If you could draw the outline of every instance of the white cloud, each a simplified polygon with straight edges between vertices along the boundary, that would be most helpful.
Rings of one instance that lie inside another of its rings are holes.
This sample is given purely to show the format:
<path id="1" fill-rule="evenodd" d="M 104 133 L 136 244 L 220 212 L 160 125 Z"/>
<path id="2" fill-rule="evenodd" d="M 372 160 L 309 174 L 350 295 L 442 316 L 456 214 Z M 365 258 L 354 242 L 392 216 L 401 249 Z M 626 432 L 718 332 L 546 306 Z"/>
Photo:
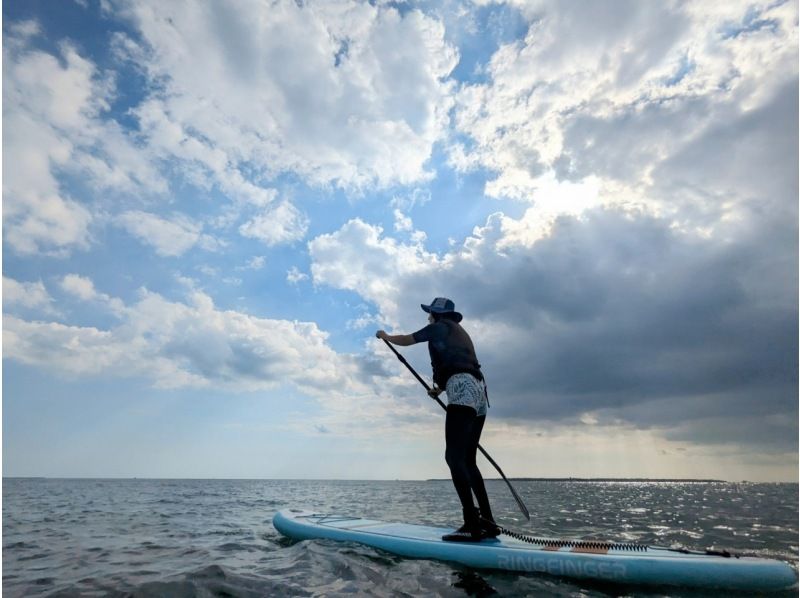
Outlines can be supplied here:
<path id="1" fill-rule="evenodd" d="M 376 314 L 372 314 L 367 312 L 363 312 L 358 317 L 347 322 L 346 327 L 353 330 L 362 330 L 370 326 L 379 327 L 381 324 L 381 320 Z"/>
<path id="2" fill-rule="evenodd" d="M 111 333 L 94 328 L 71 326 L 54 322 L 28 321 L 12 316 L 5 316 L 3 322 L 3 343 L 4 357 L 18 361 L 29 365 L 55 367 L 60 371 L 75 375 L 100 372 L 119 365 L 129 358 L 128 347 L 114 338 Z"/>
<path id="3" fill-rule="evenodd" d="M 441 260 L 434 254 L 427 252 L 419 245 L 402 244 L 389 237 L 382 237 L 382 228 L 370 225 L 359 219 L 348 221 L 340 230 L 333 233 L 319 236 L 309 242 L 309 252 L 312 258 L 311 271 L 315 284 L 324 284 L 356 291 L 364 298 L 378 305 L 383 316 L 389 321 L 398 322 L 398 309 L 397 280 L 417 277 L 420 284 L 418 291 L 425 296 L 435 296 L 435 284 L 429 276 L 440 267 Z"/>
<path id="4" fill-rule="evenodd" d="M 64 291 L 85 301 L 92 300 L 97 296 L 97 292 L 91 279 L 73 274 L 65 276 L 62 280 L 61 286 Z"/>
<path id="5" fill-rule="evenodd" d="M 306 273 L 301 272 L 295 265 L 287 272 L 286 278 L 288 282 L 292 284 L 296 284 L 302 281 L 310 279 Z"/>
<path id="6" fill-rule="evenodd" d="M 28 22 L 14 25 L 4 40 L 3 96 L 4 100 L 3 185 L 5 238 L 16 252 L 27 254 L 42 252 L 64 254 L 75 248 L 87 248 L 91 239 L 89 228 L 93 221 L 91 205 L 67 193 L 60 181 L 61 171 L 79 174 L 86 184 L 96 189 L 111 189 L 124 192 L 163 192 L 165 184 L 146 159 L 132 144 L 113 121 L 104 121 L 103 116 L 113 96 L 113 80 L 66 42 L 60 45 L 55 55 L 30 47 L 39 31 L 37 24 Z"/>
<path id="7" fill-rule="evenodd" d="M 391 207 L 404 211 L 409 211 L 418 206 L 422 206 L 431 201 L 431 193 L 429 189 L 416 187 L 409 193 L 394 196 L 390 202 Z"/>
<path id="8" fill-rule="evenodd" d="M 408 232 L 413 230 L 413 223 L 410 217 L 403 214 L 399 209 L 394 209 L 394 217 L 395 221 L 394 225 L 395 231 L 402 232 Z"/>
<path id="9" fill-rule="evenodd" d="M 164 161 L 178 161 L 183 164 L 184 176 L 195 185 L 201 188 L 209 188 L 215 184 L 235 202 L 263 206 L 269 205 L 277 196 L 277 190 L 256 184 L 247 179 L 236 165 L 237 155 L 228 155 L 225 150 L 206 137 L 193 134 L 193 123 L 177 121 L 170 109 L 162 100 L 150 99 L 144 101 L 133 110 L 138 119 L 144 136 L 148 141 L 148 149 Z M 235 142 L 231 139 L 226 139 L 230 144 Z"/>
<path id="10" fill-rule="evenodd" d="M 353 386 L 349 378 L 354 366 L 347 356 L 339 356 L 326 345 L 327 335 L 312 323 L 292 322 L 259 318 L 236 312 L 217 309 L 208 295 L 192 290 L 187 303 L 172 302 L 155 293 L 142 290 L 140 300 L 125 307 L 119 300 L 97 292 L 91 279 L 69 274 L 62 282 L 63 288 L 82 300 L 102 299 L 120 305 L 121 324 L 106 330 L 39 321 L 27 321 L 7 315 L 4 324 L 4 357 L 74 375 L 95 374 L 112 371 L 121 376 L 143 376 L 164 387 L 213 386 L 244 390 L 270 388 L 287 381 L 310 391 L 331 386 L 345 388 Z"/>
<path id="11" fill-rule="evenodd" d="M 171 301 L 156 293 L 142 290 L 138 300 L 128 305 L 97 291 L 90 280 L 72 274 L 63 284 L 83 299 L 95 301 L 99 307 L 109 309 L 120 322 L 106 329 L 44 321 L 30 321 L 7 314 L 3 321 L 3 358 L 47 369 L 54 374 L 82 378 L 95 375 L 112 375 L 120 378 L 141 377 L 162 388 L 213 388 L 233 392 L 265 391 L 288 385 L 321 402 L 316 417 L 283 423 L 288 426 L 297 425 L 301 432 L 311 425 L 322 425 L 347 437 L 381 435 L 394 430 L 399 420 L 414 422 L 416 433 L 422 433 L 429 418 L 419 412 L 418 402 L 422 400 L 402 379 L 386 380 L 383 363 L 373 358 L 337 353 L 327 344 L 328 335 L 314 323 L 263 318 L 216 307 L 209 296 L 189 286 L 186 301 Z"/>
<path id="12" fill-rule="evenodd" d="M 283 201 L 278 204 L 265 209 L 259 214 L 239 227 L 239 231 L 242 236 L 257 239 L 269 246 L 301 240 L 305 236 L 308 226 L 308 218 L 288 201 Z"/>
<path id="13" fill-rule="evenodd" d="M 411 183 L 429 178 L 425 165 L 448 120 L 451 85 L 445 80 L 457 61 L 456 50 L 445 43 L 443 25 L 415 10 L 402 14 L 392 7 L 350 2 L 280 2 L 267 6 L 255 1 L 239 5 L 235 12 L 213 5 L 148 2 L 117 4 L 119 12 L 126 15 L 141 34 L 141 40 L 118 38 L 118 49 L 140 65 L 149 78 L 164 91 L 136 110 L 150 144 L 172 155 L 203 164 L 222 185 L 237 186 L 230 180 L 241 175 L 244 165 L 271 175 L 291 170 L 314 184 L 335 184 L 351 188 Z"/>
<path id="14" fill-rule="evenodd" d="M 89 278 L 75 274 L 68 274 L 63 277 L 60 284 L 62 290 L 68 294 L 84 302 L 96 302 L 105 307 L 112 313 L 120 317 L 124 317 L 126 308 L 121 300 L 99 292 L 95 289 L 93 281 Z"/>
<path id="15" fill-rule="evenodd" d="M 115 222 L 143 242 L 153 247 L 158 255 L 169 257 L 175 257 L 181 255 L 196 245 L 208 250 L 215 250 L 219 243 L 211 236 L 202 234 L 202 225 L 187 217 L 179 214 L 174 214 L 169 220 L 153 214 L 136 210 L 131 210 L 123 213 L 115 218 Z"/>
<path id="16" fill-rule="evenodd" d="M 460 169 L 487 168 L 497 176 L 486 184 L 486 194 L 539 202 L 543 194 L 541 179 L 553 171 L 559 179 L 577 181 L 593 175 L 602 189 L 611 187 L 639 197 L 638 208 L 682 219 L 695 202 L 664 180 L 652 179 L 660 165 L 716 129 L 745 121 L 748 114 L 771 103 L 787 84 L 796 87 L 797 9 L 795 3 L 755 4 L 748 2 L 669 4 L 632 2 L 609 4 L 541 2 L 515 4 L 529 18 L 530 28 L 524 40 L 502 46 L 490 60 L 487 82 L 464 85 L 459 92 L 455 114 L 456 129 L 466 137 L 451 146 L 451 164 Z M 705 190 L 724 195 L 737 190 L 730 182 L 717 179 Z M 600 194 L 598 205 L 619 205 L 616 194 Z M 563 199 L 564 213 L 576 213 L 567 198 Z M 717 216 L 731 208 L 717 205 Z"/>
<path id="17" fill-rule="evenodd" d="M 71 147 L 51 131 L 30 117 L 16 114 L 10 109 L 11 114 L 4 119 L 3 186 L 5 239 L 16 251 L 26 254 L 36 253 L 42 250 L 55 252 L 72 247 L 87 247 L 89 242 L 89 227 L 92 217 L 88 210 L 63 194 L 50 170 L 52 164 L 63 164 L 69 157 Z"/>
<path id="18" fill-rule="evenodd" d="M 2 285 L 2 290 L 3 306 L 4 310 L 11 308 L 19 307 L 27 309 L 40 310 L 44 313 L 49 314 L 57 313 L 53 307 L 53 300 L 41 280 L 34 282 L 22 282 L 3 276 Z"/>
<path id="19" fill-rule="evenodd" d="M 258 270 L 262 269 L 266 263 L 266 256 L 255 256 L 248 260 L 246 266 L 247 269 Z"/>
<path id="20" fill-rule="evenodd" d="M 337 231 L 319 236 L 309 242 L 309 253 L 312 259 L 311 270 L 314 283 L 355 291 L 362 297 L 379 307 L 379 318 L 394 325 L 403 324 L 411 326 L 419 309 L 414 309 L 413 299 L 411 308 L 399 300 L 409 298 L 404 293 L 414 284 L 414 296 L 428 298 L 445 294 L 434 279 L 440 274 L 452 268 L 453 255 L 440 256 L 426 251 L 420 244 L 403 243 L 384 235 L 381 227 L 371 225 L 359 219 L 355 219 L 348 222 Z"/>

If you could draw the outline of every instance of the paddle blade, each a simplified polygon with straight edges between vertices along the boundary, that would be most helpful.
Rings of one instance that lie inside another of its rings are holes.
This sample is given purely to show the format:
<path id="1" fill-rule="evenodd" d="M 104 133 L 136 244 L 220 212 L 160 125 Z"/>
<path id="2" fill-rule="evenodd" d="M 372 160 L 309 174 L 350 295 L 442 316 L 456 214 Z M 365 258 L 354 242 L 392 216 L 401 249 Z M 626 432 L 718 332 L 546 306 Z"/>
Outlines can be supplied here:
<path id="1" fill-rule="evenodd" d="M 526 520 L 530 521 L 530 515 L 528 510 L 521 498 L 513 487 L 506 478 L 506 482 L 513 496 Z"/>

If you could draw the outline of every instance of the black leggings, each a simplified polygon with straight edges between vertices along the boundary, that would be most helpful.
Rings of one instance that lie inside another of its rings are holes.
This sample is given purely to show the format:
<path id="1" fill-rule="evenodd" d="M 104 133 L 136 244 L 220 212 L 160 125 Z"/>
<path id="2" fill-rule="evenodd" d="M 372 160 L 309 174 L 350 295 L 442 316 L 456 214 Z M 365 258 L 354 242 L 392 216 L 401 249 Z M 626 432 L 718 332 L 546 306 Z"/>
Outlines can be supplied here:
<path id="1" fill-rule="evenodd" d="M 483 517 L 492 518 L 491 510 L 483 479 L 476 463 L 476 458 L 480 437 L 485 421 L 485 416 L 478 416 L 474 408 L 461 405 L 447 405 L 447 410 L 445 430 L 446 438 L 446 451 L 445 458 L 451 472 L 453 483 L 465 512 L 469 512 L 474 509 L 472 493 L 474 493 Z"/>

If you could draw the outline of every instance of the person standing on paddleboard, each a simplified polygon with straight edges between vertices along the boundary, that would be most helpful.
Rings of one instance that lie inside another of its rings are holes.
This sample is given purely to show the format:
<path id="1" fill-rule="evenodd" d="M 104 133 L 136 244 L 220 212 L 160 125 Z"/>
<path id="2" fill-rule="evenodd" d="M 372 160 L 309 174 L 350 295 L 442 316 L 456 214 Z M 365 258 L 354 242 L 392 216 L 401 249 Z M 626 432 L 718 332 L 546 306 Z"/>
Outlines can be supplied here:
<path id="1" fill-rule="evenodd" d="M 383 330 L 376 331 L 376 337 L 400 346 L 407 346 L 427 341 L 433 369 L 434 386 L 429 393 L 436 398 L 442 391 L 446 392 L 448 401 L 445 427 L 446 445 L 445 459 L 450 469 L 452 480 L 462 505 L 464 525 L 454 532 L 442 537 L 448 541 L 477 541 L 498 536 L 499 530 L 495 524 L 484 482 L 476 463 L 476 456 L 488 406 L 488 395 L 484 378 L 470 337 L 461 325 L 462 314 L 456 312 L 454 302 L 446 298 L 436 297 L 430 305 L 421 304 L 421 308 L 429 314 L 427 326 L 412 334 L 389 335 Z M 478 503 L 477 509 L 473 501 L 473 492 Z"/>

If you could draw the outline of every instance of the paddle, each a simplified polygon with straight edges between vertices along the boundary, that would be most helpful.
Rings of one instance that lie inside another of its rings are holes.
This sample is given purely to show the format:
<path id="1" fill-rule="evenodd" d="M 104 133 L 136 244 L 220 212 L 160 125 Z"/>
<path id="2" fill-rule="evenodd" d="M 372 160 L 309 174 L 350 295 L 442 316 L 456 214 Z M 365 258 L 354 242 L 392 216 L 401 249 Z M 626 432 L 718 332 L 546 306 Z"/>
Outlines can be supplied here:
<path id="1" fill-rule="evenodd" d="M 531 519 L 527 508 L 520 497 L 499 466 L 479 444 L 478 448 L 484 456 L 494 467 L 498 471 L 510 490 L 522 513 L 528 521 Z M 401 354 L 396 350 L 392 344 L 385 339 L 382 339 L 386 344 L 394 353 L 397 357 L 409 370 L 423 386 L 427 392 L 431 390 L 430 386 L 423 379 L 411 366 Z M 432 397 L 437 401 L 442 408 L 446 411 L 446 407 L 442 401 L 437 397 Z"/>

